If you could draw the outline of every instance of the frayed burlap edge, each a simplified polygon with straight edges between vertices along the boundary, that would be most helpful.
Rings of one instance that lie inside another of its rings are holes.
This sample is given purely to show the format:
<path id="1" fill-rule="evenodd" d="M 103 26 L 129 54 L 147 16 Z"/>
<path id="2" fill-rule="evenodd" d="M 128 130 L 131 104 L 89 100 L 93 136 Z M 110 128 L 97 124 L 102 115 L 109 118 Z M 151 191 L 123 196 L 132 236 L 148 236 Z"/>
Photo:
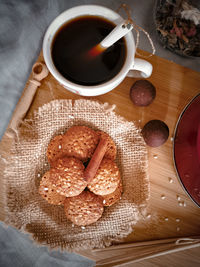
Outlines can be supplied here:
<path id="1" fill-rule="evenodd" d="M 135 207 L 135 219 L 126 224 L 126 226 L 121 228 L 117 235 L 112 236 L 112 235 L 100 238 L 91 238 L 86 240 L 76 241 L 71 242 L 62 244 L 48 244 L 48 242 L 39 240 L 34 234 L 30 232 L 26 225 L 19 225 L 13 217 L 13 213 L 9 210 L 7 199 L 8 201 L 7 181 L 8 177 L 8 173 L 4 172 L 2 179 L 2 185 L 3 191 L 0 199 L 4 207 L 4 211 L 6 215 L 4 222 L 9 225 L 13 226 L 18 229 L 27 234 L 39 245 L 47 246 L 51 249 L 56 249 L 60 248 L 62 250 L 67 249 L 71 251 L 76 251 L 80 249 L 95 248 L 103 248 L 111 245 L 115 241 L 120 241 L 133 231 L 133 227 L 138 221 L 140 210 L 145 208 L 150 194 L 149 178 L 147 174 L 148 163 L 147 158 L 147 152 L 144 144 L 142 153 L 144 154 L 143 168 L 145 175 L 144 183 L 145 181 L 144 192 L 145 198 L 143 202 L 137 205 L 133 204 Z M 52 106 L 59 106 L 61 103 L 69 107 L 69 105 L 73 108 L 74 106 L 79 107 L 85 106 L 87 109 L 91 106 L 96 110 L 100 110 L 111 117 L 116 117 L 119 122 L 124 124 L 124 127 L 129 127 L 135 124 L 127 121 L 122 117 L 115 114 L 114 110 L 115 106 L 111 106 L 107 103 L 102 104 L 96 101 L 84 100 L 76 100 L 74 103 L 70 100 L 54 100 L 35 111 L 31 119 L 24 121 L 23 127 L 28 128 L 32 127 L 32 122 L 37 118 L 42 118 L 44 110 L 51 110 Z M 3 158 L 3 163 L 5 166 L 5 170 L 11 167 L 10 165 L 14 163 L 9 160 L 5 159 L 7 157 L 0 157 Z M 15 144 L 20 143 L 21 133 L 21 129 L 19 129 L 19 135 L 16 140 Z M 138 133 L 141 131 L 138 129 Z M 10 154 L 9 157 L 13 157 Z M 15 148 L 12 152 L 14 152 Z"/>

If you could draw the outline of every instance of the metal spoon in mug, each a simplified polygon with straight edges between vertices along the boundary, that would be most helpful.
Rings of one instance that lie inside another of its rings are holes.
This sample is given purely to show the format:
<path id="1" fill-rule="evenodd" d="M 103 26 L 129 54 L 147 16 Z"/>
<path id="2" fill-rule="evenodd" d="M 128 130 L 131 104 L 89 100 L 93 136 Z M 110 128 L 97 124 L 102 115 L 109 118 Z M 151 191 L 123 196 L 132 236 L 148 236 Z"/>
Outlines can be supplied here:
<path id="1" fill-rule="evenodd" d="M 102 53 L 103 52 L 108 48 L 118 41 L 118 40 L 124 36 L 133 29 L 133 27 L 132 23 L 128 20 L 124 21 L 115 27 L 100 43 L 96 45 L 87 52 L 87 55 L 91 57 L 89 58 L 95 57 Z"/>

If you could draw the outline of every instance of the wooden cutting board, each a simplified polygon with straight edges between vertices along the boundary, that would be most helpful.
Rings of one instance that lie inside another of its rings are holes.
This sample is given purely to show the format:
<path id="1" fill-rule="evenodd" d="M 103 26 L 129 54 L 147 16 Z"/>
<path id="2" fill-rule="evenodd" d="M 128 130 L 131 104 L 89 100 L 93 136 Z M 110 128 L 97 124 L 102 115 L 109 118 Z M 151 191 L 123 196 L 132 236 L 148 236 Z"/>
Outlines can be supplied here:
<path id="1" fill-rule="evenodd" d="M 34 110 L 46 103 L 54 99 L 76 99 L 85 98 L 116 105 L 115 112 L 130 121 L 136 121 L 142 128 L 147 121 L 154 119 L 162 120 L 168 125 L 170 132 L 169 138 L 165 144 L 157 148 L 152 148 L 148 147 L 149 159 L 149 172 L 151 196 L 148 205 L 147 212 L 134 228 L 134 232 L 127 237 L 123 242 L 128 242 L 160 239 L 163 238 L 192 236 L 200 234 L 200 210 L 190 199 L 184 191 L 176 175 L 173 160 L 173 144 L 172 139 L 177 121 L 180 114 L 184 108 L 192 98 L 200 92 L 200 73 L 186 68 L 156 56 L 152 56 L 149 60 L 153 66 L 153 74 L 148 80 L 152 82 L 156 88 L 157 94 L 153 103 L 147 107 L 138 107 L 133 105 L 129 97 L 129 91 L 131 86 L 137 79 L 131 78 L 127 78 L 117 87 L 112 91 L 104 95 L 93 97 L 82 97 L 69 92 L 65 89 L 49 74 L 42 82 L 36 93 L 32 103 L 27 114 L 27 119 Z M 1 152 L 9 152 L 6 135 L 1 140 L 0 148 Z M 42 52 L 38 58 L 38 62 L 43 62 Z M 180 206 L 178 201 L 182 201 L 186 204 Z"/>

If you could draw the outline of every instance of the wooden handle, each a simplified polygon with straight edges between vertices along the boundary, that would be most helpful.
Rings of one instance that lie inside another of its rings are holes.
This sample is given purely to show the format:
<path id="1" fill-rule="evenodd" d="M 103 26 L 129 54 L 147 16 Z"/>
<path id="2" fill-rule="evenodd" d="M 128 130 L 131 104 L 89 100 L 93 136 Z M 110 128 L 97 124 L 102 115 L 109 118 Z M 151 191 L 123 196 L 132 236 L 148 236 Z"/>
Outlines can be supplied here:
<path id="1" fill-rule="evenodd" d="M 28 85 L 25 89 L 17 105 L 13 116 L 8 126 L 8 128 L 6 132 L 6 135 L 11 138 L 15 138 L 14 137 L 17 131 L 17 128 L 19 124 L 20 120 L 21 120 L 25 117 L 28 110 L 31 105 L 32 102 L 37 89 L 41 84 L 40 81 L 45 78 L 48 74 L 48 70 L 45 64 L 38 62 L 33 65 L 32 71 L 32 75 L 34 79 L 29 80 L 29 84 Z"/>
<path id="2" fill-rule="evenodd" d="M 30 84 L 29 85 L 24 92 L 21 97 L 16 108 L 13 116 L 8 128 L 9 128 L 8 134 L 10 137 L 13 136 L 13 132 L 17 129 L 19 121 L 24 118 L 31 104 L 33 98 L 35 94 L 37 87 L 40 86 L 40 82 L 39 82 L 35 80 L 30 80 Z"/>

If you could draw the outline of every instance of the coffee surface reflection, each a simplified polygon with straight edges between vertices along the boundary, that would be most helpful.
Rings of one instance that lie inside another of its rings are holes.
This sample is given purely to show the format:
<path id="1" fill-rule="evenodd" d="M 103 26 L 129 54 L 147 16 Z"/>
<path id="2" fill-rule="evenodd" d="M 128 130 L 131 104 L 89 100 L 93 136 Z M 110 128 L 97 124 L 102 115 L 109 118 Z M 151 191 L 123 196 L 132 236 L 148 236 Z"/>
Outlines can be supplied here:
<path id="1" fill-rule="evenodd" d="M 103 18 L 95 16 L 81 16 L 70 21 L 62 26 L 58 31 L 53 39 L 51 51 L 54 64 L 56 68 L 67 80 L 80 85 L 97 85 L 108 81 L 117 75 L 123 66 L 126 58 L 126 46 L 124 37 L 121 39 L 98 56 L 92 57 L 88 56 L 88 51 L 103 40 L 113 29 L 116 25 Z"/>

